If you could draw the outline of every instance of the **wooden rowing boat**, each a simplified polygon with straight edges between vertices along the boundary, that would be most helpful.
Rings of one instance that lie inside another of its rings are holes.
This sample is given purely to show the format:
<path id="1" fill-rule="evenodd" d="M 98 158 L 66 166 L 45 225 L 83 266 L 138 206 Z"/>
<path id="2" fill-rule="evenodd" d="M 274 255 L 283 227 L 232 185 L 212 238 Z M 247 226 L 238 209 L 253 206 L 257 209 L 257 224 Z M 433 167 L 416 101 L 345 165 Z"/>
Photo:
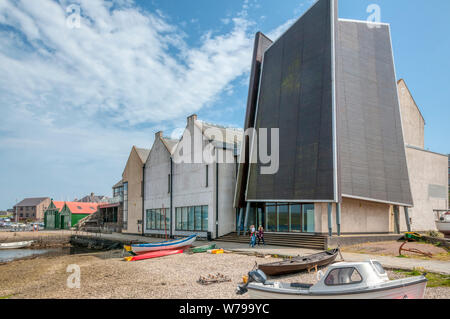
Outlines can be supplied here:
<path id="1" fill-rule="evenodd" d="M 211 245 L 207 245 L 191 248 L 191 252 L 196 253 L 203 253 L 216 248 L 216 244 L 209 244 Z"/>
<path id="2" fill-rule="evenodd" d="M 141 244 L 125 245 L 124 248 L 130 253 L 138 255 L 141 254 L 153 251 L 165 250 L 178 249 L 182 247 L 186 247 L 191 246 L 196 239 L 197 233 L 188 237 L 179 239 L 172 240 L 161 242 Z"/>
<path id="3" fill-rule="evenodd" d="M 0 249 L 16 249 L 28 247 L 34 242 L 32 241 L 23 241 L 19 242 L 5 243 L 0 243 Z"/>
<path id="4" fill-rule="evenodd" d="M 154 251 L 134 256 L 125 257 L 125 260 L 130 261 L 134 261 L 143 260 L 147 259 L 160 257 L 177 254 L 182 253 L 183 253 L 183 249 L 176 249 L 174 250 L 166 250 Z"/>
<path id="5" fill-rule="evenodd" d="M 301 257 L 295 257 L 291 259 L 284 260 L 280 262 L 276 262 L 265 264 L 259 265 L 258 268 L 268 275 L 280 275 L 289 274 L 321 266 L 327 265 L 333 262 L 336 258 L 339 252 L 338 248 L 329 251 L 325 251 L 307 256 Z"/>

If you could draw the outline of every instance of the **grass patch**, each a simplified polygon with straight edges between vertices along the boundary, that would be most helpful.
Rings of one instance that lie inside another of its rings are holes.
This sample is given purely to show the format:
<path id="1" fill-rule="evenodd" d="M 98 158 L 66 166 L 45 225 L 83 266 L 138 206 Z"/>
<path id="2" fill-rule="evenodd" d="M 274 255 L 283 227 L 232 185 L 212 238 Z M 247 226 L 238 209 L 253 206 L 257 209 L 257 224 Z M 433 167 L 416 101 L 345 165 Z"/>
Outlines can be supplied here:
<path id="1" fill-rule="evenodd" d="M 450 287 L 450 275 L 446 275 L 434 273 L 427 273 L 426 277 L 428 280 L 427 287 Z M 423 275 L 424 271 L 420 269 L 413 269 L 412 271 L 408 271 L 397 269 L 392 270 L 397 273 L 401 273 L 407 276 L 418 276 Z"/>
<path id="2" fill-rule="evenodd" d="M 13 296 L 15 295 L 13 294 L 9 294 L 11 295 L 1 296 L 0 295 L 0 300 L 3 299 L 8 299 L 12 297 Z"/>

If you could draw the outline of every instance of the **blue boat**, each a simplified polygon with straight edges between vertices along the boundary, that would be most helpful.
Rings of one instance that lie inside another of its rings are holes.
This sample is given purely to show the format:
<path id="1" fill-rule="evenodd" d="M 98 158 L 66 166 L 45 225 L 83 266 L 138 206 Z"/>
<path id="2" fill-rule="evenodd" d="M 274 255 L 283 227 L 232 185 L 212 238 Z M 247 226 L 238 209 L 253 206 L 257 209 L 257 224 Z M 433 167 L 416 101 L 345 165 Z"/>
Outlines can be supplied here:
<path id="1" fill-rule="evenodd" d="M 197 237 L 197 233 L 188 237 L 184 238 L 166 241 L 162 242 L 150 243 L 141 244 L 125 245 L 124 248 L 129 252 L 133 254 L 141 254 L 153 251 L 165 250 L 191 246 Z"/>

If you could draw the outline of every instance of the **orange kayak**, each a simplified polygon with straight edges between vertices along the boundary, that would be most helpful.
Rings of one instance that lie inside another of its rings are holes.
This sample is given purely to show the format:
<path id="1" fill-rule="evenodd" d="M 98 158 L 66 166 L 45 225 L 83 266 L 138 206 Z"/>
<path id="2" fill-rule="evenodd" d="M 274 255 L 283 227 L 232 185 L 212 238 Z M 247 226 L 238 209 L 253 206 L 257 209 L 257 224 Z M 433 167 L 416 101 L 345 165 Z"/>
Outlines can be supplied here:
<path id="1" fill-rule="evenodd" d="M 147 253 L 139 255 L 133 256 L 125 257 L 125 260 L 130 261 L 134 261 L 143 260 L 147 259 L 160 257 L 177 254 L 182 253 L 183 253 L 184 249 L 177 249 L 175 250 L 166 250 L 154 251 Z"/>

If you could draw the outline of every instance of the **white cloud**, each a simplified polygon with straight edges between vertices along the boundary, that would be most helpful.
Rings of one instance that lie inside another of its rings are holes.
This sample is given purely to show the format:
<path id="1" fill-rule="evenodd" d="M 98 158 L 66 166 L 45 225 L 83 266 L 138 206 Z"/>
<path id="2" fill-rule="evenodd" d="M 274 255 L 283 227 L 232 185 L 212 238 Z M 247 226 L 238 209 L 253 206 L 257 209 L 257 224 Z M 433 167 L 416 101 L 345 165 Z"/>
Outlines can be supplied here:
<path id="1" fill-rule="evenodd" d="M 38 1 L 16 0 L 0 0 L 0 151 L 11 151 L 9 160 L 26 153 L 38 163 L 56 158 L 67 167 L 73 167 L 72 175 L 82 174 L 83 168 L 72 164 L 82 161 L 107 162 L 121 171 L 124 159 L 133 144 L 150 148 L 155 130 L 170 130 L 185 123 L 185 117 L 213 103 L 222 93 L 233 93 L 232 82 L 249 72 L 254 33 L 245 8 L 258 3 L 245 1 L 241 12 L 221 21 L 232 27 L 227 33 L 206 31 L 198 46 L 189 46 L 184 31 L 172 23 L 166 14 L 158 10 L 154 13 L 138 9 L 131 0 L 104 1 L 100 0 L 42 0 Z M 74 3 L 80 4 L 81 12 L 80 28 L 68 28 L 66 7 Z M 282 26 L 269 35 L 274 36 L 282 32 Z M 62 170 L 58 174 L 70 174 Z"/>

